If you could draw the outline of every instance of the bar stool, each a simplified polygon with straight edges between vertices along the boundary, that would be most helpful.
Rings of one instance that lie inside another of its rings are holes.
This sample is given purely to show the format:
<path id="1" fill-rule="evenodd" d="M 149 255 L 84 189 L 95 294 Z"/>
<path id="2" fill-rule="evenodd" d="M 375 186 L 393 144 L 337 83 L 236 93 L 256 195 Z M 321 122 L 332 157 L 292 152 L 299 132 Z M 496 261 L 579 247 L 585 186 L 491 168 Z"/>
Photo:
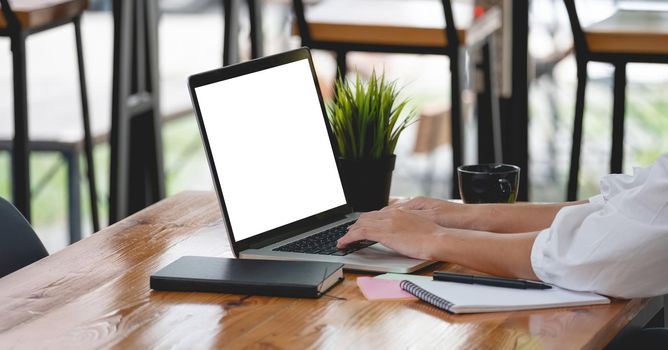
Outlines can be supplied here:
<path id="1" fill-rule="evenodd" d="M 500 27 L 500 18 L 497 23 L 493 20 L 479 27 L 475 35 L 470 35 L 469 30 L 474 27 L 474 10 L 473 1 L 458 1 L 444 0 L 438 1 L 336 0 L 322 1 L 309 8 L 309 15 L 307 19 L 303 0 L 293 0 L 293 4 L 299 32 L 303 45 L 311 48 L 331 51 L 335 52 L 339 74 L 345 75 L 347 68 L 346 56 L 349 51 L 444 55 L 449 57 L 451 77 L 451 138 L 453 153 L 453 166 L 454 172 L 452 194 L 455 198 L 459 196 L 458 183 L 456 179 L 456 170 L 463 162 L 462 108 L 461 95 L 463 87 L 464 46 L 477 39 L 486 38 Z M 491 102 L 487 109 L 491 117 L 487 140 L 495 140 L 487 148 L 491 149 L 490 162 L 501 161 L 501 145 L 500 124 L 496 102 Z M 488 63 L 495 61 L 489 57 L 488 43 L 483 55 Z M 484 86 L 492 88 L 496 85 L 487 80 Z M 490 99 L 496 100 L 496 93 L 490 93 Z"/>
<path id="2" fill-rule="evenodd" d="M 578 181 L 586 85 L 587 81 L 587 65 L 590 61 L 609 63 L 614 66 L 612 145 L 610 168 L 611 173 L 618 173 L 622 172 L 626 82 L 626 63 L 668 63 L 668 29 L 665 25 L 668 21 L 668 12 L 632 10 L 619 10 L 605 20 L 584 28 L 581 26 L 574 0 L 564 0 L 567 10 L 574 39 L 578 81 L 573 132 L 570 168 L 567 195 L 567 200 L 572 201 L 577 199 Z"/>
<path id="3" fill-rule="evenodd" d="M 0 36 L 10 37 L 13 56 L 14 136 L 12 154 L 13 199 L 16 206 L 25 217 L 30 221 L 30 186 L 28 120 L 26 57 L 26 38 L 30 35 L 63 25 L 70 24 L 74 25 L 82 109 L 82 118 L 84 133 L 84 150 L 87 166 L 87 172 L 91 203 L 93 227 L 95 231 L 99 230 L 95 176 L 94 172 L 92 148 L 92 141 L 82 46 L 81 31 L 81 17 L 88 4 L 88 0 L 44 0 L 18 1 L 0 0 L 2 11 L 0 15 Z"/>

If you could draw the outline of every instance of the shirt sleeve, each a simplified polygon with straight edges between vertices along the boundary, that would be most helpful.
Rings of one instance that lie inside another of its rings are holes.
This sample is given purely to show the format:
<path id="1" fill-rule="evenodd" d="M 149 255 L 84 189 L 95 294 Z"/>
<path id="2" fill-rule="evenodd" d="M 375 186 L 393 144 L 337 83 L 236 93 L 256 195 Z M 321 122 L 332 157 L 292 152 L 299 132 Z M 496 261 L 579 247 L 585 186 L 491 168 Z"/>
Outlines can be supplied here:
<path id="1" fill-rule="evenodd" d="M 591 198 L 590 197 L 590 202 L 602 201 L 604 202 L 609 200 L 618 194 L 631 189 L 638 187 L 646 182 L 652 168 L 647 168 L 635 167 L 633 170 L 633 175 L 619 174 L 611 174 L 603 176 L 600 181 L 600 194 Z"/>
<path id="2" fill-rule="evenodd" d="M 637 171 L 633 177 L 610 176 L 602 181 L 601 197 L 594 197 L 589 203 L 563 208 L 557 215 L 551 227 L 539 233 L 534 243 L 531 254 L 531 262 L 535 273 L 543 281 L 573 290 L 590 291 L 621 298 L 649 297 L 668 293 L 668 156 L 662 156 L 652 167 Z"/>

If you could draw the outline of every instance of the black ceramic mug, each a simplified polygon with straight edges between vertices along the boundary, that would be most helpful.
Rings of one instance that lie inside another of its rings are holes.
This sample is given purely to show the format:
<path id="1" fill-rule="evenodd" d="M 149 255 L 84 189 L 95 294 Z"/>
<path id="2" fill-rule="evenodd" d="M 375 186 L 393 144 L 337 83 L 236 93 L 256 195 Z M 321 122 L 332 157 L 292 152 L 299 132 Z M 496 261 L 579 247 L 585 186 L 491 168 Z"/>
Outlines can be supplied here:
<path id="1" fill-rule="evenodd" d="M 478 165 L 466 165 L 458 167 L 458 178 L 461 197 L 465 203 L 514 203 L 517 197 L 520 177 L 520 168 L 514 165 L 500 164 L 482 164 Z"/>

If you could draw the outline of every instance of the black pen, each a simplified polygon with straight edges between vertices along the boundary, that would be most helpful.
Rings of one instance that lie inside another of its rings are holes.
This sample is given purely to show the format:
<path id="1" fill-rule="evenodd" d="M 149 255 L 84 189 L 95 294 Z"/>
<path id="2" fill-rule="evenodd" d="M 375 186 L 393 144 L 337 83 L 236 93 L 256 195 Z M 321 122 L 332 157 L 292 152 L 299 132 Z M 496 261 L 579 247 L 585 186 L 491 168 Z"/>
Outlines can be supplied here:
<path id="1" fill-rule="evenodd" d="M 459 283 L 474 284 L 517 289 L 549 289 L 553 287 L 544 283 L 513 279 L 497 277 L 467 275 L 438 271 L 434 271 L 433 278 L 436 281 L 442 281 Z"/>

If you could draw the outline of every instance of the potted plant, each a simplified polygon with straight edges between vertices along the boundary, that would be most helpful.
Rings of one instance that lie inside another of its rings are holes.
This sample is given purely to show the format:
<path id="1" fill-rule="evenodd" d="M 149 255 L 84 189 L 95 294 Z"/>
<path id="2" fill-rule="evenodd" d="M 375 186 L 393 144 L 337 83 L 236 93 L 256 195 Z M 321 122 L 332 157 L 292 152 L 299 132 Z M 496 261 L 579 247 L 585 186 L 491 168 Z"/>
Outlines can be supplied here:
<path id="1" fill-rule="evenodd" d="M 335 87 L 335 99 L 328 107 L 329 120 L 338 151 L 338 160 L 345 192 L 348 201 L 356 211 L 365 211 L 378 210 L 388 204 L 392 175 L 396 160 L 394 152 L 399 137 L 404 130 L 415 121 L 417 115 L 414 110 L 407 110 L 408 99 L 399 100 L 400 90 L 395 81 L 386 81 L 384 73 L 378 76 L 374 69 L 368 82 L 362 82 L 358 73 L 354 81 L 338 80 Z"/>

